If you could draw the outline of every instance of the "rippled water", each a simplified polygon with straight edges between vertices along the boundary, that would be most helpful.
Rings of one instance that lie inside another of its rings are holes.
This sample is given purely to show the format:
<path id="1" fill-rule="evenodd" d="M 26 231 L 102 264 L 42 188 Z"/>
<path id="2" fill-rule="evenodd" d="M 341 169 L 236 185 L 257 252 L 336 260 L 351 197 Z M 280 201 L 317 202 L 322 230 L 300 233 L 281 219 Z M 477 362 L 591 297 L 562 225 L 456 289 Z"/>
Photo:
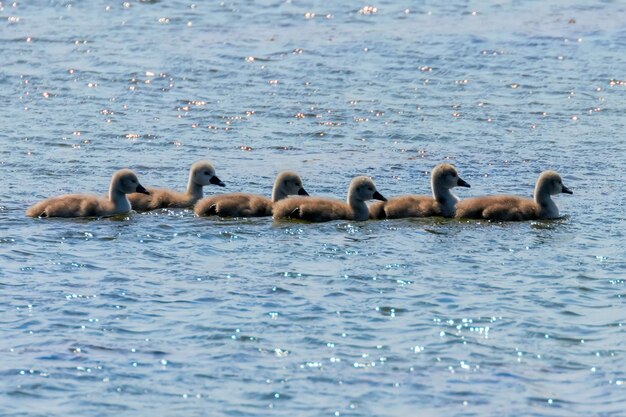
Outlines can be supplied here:
<path id="1" fill-rule="evenodd" d="M 171 1 L 92 2 L 36 0 L 0 3 L 0 173 L 3 178 L 0 193 L 0 416 L 203 415 L 358 416 L 456 415 L 623 416 L 626 397 L 626 274 L 624 188 L 626 104 L 626 6 L 622 1 L 584 2 L 490 1 L 360 2 L 267 1 L 210 3 Z M 193 160 L 212 159 L 228 190 L 269 194 L 274 176 L 279 169 L 297 169 L 311 194 L 342 197 L 352 175 L 371 174 L 382 194 L 428 193 L 428 172 L 440 161 L 451 160 L 473 188 L 458 190 L 459 197 L 505 192 L 530 195 L 537 175 L 543 169 L 557 169 L 575 195 L 557 198 L 564 220 L 505 224 L 434 219 L 322 224 L 274 223 L 269 219 L 235 220 L 198 219 L 189 211 L 165 211 L 104 220 L 37 220 L 24 217 L 24 208 L 45 196 L 80 191 L 105 194 L 112 171 L 125 166 L 136 170 L 145 186 L 183 187 Z"/>

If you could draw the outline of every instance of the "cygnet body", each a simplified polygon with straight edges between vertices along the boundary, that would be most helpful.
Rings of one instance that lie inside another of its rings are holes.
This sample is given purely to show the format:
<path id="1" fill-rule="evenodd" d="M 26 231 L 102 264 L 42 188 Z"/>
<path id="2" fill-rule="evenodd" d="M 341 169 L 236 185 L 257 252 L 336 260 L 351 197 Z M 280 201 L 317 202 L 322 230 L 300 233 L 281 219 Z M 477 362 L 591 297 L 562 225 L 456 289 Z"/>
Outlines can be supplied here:
<path id="1" fill-rule="evenodd" d="M 148 188 L 150 195 L 137 193 L 130 194 L 128 198 L 131 203 L 133 209 L 137 211 L 146 211 L 164 208 L 190 208 L 203 197 L 203 187 L 207 185 L 216 185 L 224 188 L 225 184 L 215 175 L 215 170 L 212 164 L 207 161 L 198 161 L 191 166 L 189 173 L 189 177 L 186 192 L 182 193 L 173 190 L 157 188 Z"/>
<path id="2" fill-rule="evenodd" d="M 123 169 L 116 172 L 113 176 L 110 183 L 108 199 L 103 197 L 83 194 L 75 194 L 63 195 L 49 198 L 39 202 L 27 209 L 26 215 L 30 217 L 99 217 L 112 216 L 129 212 L 132 206 L 125 195 L 136 192 L 147 194 L 149 193 L 139 182 L 135 174 L 130 169 Z"/>
<path id="3" fill-rule="evenodd" d="M 455 213 L 455 207 L 459 200 L 457 196 L 452 193 L 451 189 L 457 186 L 470 187 L 470 185 L 459 176 L 455 167 L 447 163 L 443 163 L 436 166 L 431 175 L 431 182 L 432 196 L 422 195 L 409 195 L 394 197 L 385 202 L 376 202 L 370 206 L 370 217 L 373 219 L 391 219 L 413 217 L 428 217 L 433 216 L 454 217 Z"/>
<path id="4" fill-rule="evenodd" d="M 292 198 L 280 201 L 274 207 L 273 217 L 276 219 L 298 219 L 313 222 L 323 222 L 335 220 L 350 220 L 363 221 L 369 219 L 369 212 L 366 201 L 373 199 L 385 201 L 387 200 L 378 192 L 374 183 L 370 178 L 363 176 L 359 176 L 354 178 L 351 182 L 348 191 L 347 202 L 332 199 L 322 198 Z"/>
<path id="5" fill-rule="evenodd" d="M 516 196 L 505 195 L 478 197 L 465 199 L 457 203 L 456 218 L 484 219 L 502 221 L 518 221 L 544 219 L 554 219 L 559 217 L 559 211 L 551 196 L 562 193 L 573 194 L 571 190 L 564 185 L 559 174 L 553 171 L 543 171 L 537 180 L 534 192 L 534 199 L 530 199 Z"/>
<path id="6" fill-rule="evenodd" d="M 217 195 L 205 198 L 199 201 L 195 207 L 195 213 L 199 216 L 206 216 L 217 215 L 223 217 L 256 217 L 271 216 L 273 204 L 292 195 L 308 196 L 308 194 L 302 185 L 302 181 L 298 174 L 292 171 L 285 171 L 278 174 L 273 185 L 272 198 L 246 193 L 233 193 Z"/>

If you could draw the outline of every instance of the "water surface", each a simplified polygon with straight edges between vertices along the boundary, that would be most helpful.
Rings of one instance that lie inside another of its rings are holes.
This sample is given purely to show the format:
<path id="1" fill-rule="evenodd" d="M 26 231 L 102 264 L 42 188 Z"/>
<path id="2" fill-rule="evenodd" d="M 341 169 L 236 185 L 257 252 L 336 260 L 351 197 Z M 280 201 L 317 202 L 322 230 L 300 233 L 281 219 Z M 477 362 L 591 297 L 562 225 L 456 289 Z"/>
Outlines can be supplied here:
<path id="1" fill-rule="evenodd" d="M 620 416 L 626 400 L 625 225 L 624 170 L 626 6 L 622 2 L 537 1 L 328 3 L 311 1 L 197 2 L 168 1 L 90 2 L 38 1 L 0 3 L 0 176 L 0 350 L 0 414 L 15 416 L 185 415 L 370 416 L 442 415 Z M 212 159 L 227 191 L 247 191 L 269 195 L 274 175 L 283 168 L 299 171 L 310 194 L 342 197 L 352 176 L 371 175 L 384 196 L 429 192 L 428 174 L 436 163 L 451 161 L 473 188 L 458 190 L 460 198 L 497 192 L 530 196 L 538 173 L 545 169 L 558 170 L 575 194 L 556 197 L 563 220 L 506 224 L 429 219 L 313 224 L 273 222 L 269 219 L 198 219 L 189 211 L 165 211 L 101 220 L 27 219 L 23 209 L 43 197 L 72 192 L 106 193 L 111 173 L 124 166 L 136 170 L 144 186 L 185 187 L 189 164 L 199 159 Z"/>

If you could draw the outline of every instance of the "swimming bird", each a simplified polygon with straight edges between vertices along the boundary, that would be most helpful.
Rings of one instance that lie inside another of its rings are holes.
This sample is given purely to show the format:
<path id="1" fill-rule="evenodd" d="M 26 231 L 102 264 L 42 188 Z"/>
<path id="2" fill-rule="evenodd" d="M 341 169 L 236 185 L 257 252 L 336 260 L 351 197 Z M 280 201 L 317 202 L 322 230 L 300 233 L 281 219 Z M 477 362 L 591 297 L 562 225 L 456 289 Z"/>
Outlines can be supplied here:
<path id="1" fill-rule="evenodd" d="M 365 201 L 375 199 L 386 201 L 386 199 L 378 192 L 374 183 L 370 178 L 363 176 L 357 176 L 351 182 L 348 190 L 347 203 L 338 200 L 323 198 L 293 198 L 282 200 L 274 205 L 273 216 L 276 219 L 299 219 L 314 222 L 322 222 L 336 220 L 352 220 L 363 221 L 369 219 L 369 213 L 367 205 Z"/>
<path id="2" fill-rule="evenodd" d="M 483 219 L 505 221 L 516 221 L 559 218 L 559 211 L 551 196 L 562 193 L 573 194 L 571 190 L 565 186 L 559 174 L 553 171 L 544 171 L 539 175 L 534 192 L 534 199 L 530 199 L 516 196 L 502 195 L 479 197 L 465 199 L 458 203 L 455 217 L 460 218 Z"/>
<path id="3" fill-rule="evenodd" d="M 149 194 L 132 193 L 128 197 L 134 211 L 147 211 L 162 208 L 190 208 L 203 197 L 203 187 L 210 184 L 224 187 L 225 185 L 215 174 L 215 170 L 212 164 L 207 161 L 200 161 L 193 163 L 190 169 L 188 182 L 186 192 L 183 193 L 167 189 L 153 188 L 148 188 Z"/>
<path id="4" fill-rule="evenodd" d="M 453 165 L 443 163 L 436 166 L 433 170 L 431 176 L 431 182 L 432 196 L 422 195 L 407 195 L 390 198 L 387 202 L 376 202 L 370 206 L 370 217 L 374 219 L 382 219 L 386 218 L 390 219 L 412 217 L 425 217 L 434 216 L 453 217 L 455 213 L 455 207 L 459 200 L 450 190 L 456 186 L 471 187 L 468 183 L 461 179 Z"/>
<path id="5" fill-rule="evenodd" d="M 147 194 L 149 193 L 139 182 L 134 172 L 128 169 L 123 169 L 116 172 L 112 177 L 109 189 L 109 194 L 108 198 L 91 195 L 81 194 L 71 194 L 52 197 L 39 202 L 27 209 L 26 215 L 30 217 L 98 217 L 111 216 L 126 213 L 131 210 L 131 205 L 126 196 L 126 194 L 137 192 Z"/>
<path id="6" fill-rule="evenodd" d="M 271 200 L 263 196 L 246 193 L 233 193 L 217 195 L 205 198 L 199 201 L 195 207 L 195 213 L 199 216 L 206 216 L 217 215 L 223 217 L 256 217 L 271 216 L 273 204 L 292 195 L 308 196 L 309 195 L 303 187 L 301 179 L 298 174 L 292 171 L 285 171 L 278 174 L 274 183 Z"/>

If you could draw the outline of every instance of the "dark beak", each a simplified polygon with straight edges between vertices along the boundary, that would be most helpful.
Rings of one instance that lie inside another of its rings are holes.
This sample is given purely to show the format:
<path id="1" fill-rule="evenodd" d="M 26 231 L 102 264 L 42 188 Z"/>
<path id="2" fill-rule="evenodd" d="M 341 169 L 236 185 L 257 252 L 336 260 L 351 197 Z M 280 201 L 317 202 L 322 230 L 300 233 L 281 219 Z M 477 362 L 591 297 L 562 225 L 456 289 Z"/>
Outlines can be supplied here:
<path id="1" fill-rule="evenodd" d="M 304 188 L 300 188 L 298 192 L 298 195 L 303 196 L 309 196 L 309 195 L 305 189 Z"/>
<path id="2" fill-rule="evenodd" d="M 562 188 L 562 193 L 573 194 L 573 193 L 570 189 L 563 185 Z"/>
<path id="3" fill-rule="evenodd" d="M 214 185 L 217 185 L 221 187 L 225 187 L 225 185 L 217 176 L 213 176 L 210 180 L 209 182 Z"/>
<path id="4" fill-rule="evenodd" d="M 140 184 L 138 184 L 136 190 L 137 193 L 141 193 L 143 194 L 150 195 L 150 192 Z"/>
<path id="5" fill-rule="evenodd" d="M 457 182 L 457 186 L 459 186 L 471 188 L 471 185 L 459 177 Z"/>
<path id="6" fill-rule="evenodd" d="M 381 194 L 377 191 L 373 194 L 373 199 L 375 199 L 383 201 L 387 201 L 387 199 Z"/>

